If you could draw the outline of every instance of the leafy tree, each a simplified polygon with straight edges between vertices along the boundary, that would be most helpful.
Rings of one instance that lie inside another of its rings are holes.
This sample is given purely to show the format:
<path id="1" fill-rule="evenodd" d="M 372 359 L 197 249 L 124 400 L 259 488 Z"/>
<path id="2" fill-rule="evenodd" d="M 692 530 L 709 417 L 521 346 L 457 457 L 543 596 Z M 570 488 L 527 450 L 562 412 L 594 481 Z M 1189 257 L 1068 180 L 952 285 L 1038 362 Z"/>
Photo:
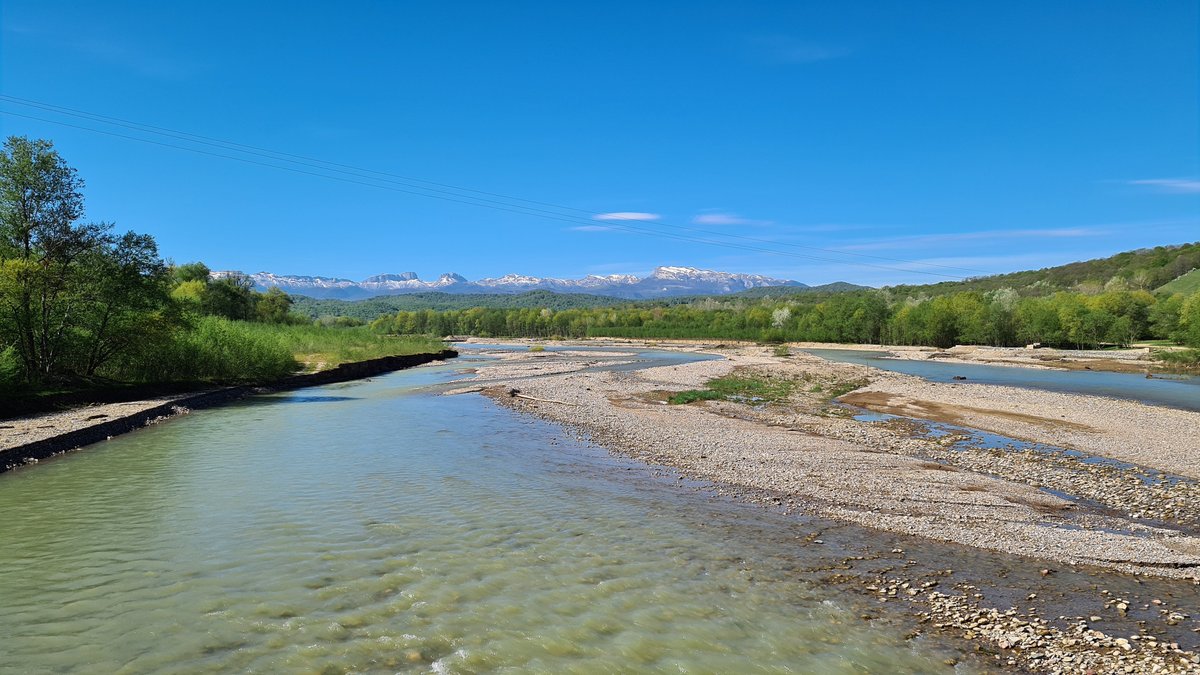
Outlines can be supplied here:
<path id="1" fill-rule="evenodd" d="M 1149 332 L 1154 337 L 1161 339 L 1176 339 L 1179 333 L 1181 312 L 1186 298 L 1183 294 L 1175 294 L 1158 300 L 1148 311 Z"/>
<path id="2" fill-rule="evenodd" d="M 77 223 L 84 213 L 82 190 L 83 182 L 47 141 L 10 136 L 0 153 L 0 308 L 9 318 L 6 338 L 17 344 L 28 377 L 45 378 L 54 373 L 67 355 L 78 306 L 83 299 L 76 291 L 80 279 L 78 260 L 86 254 L 104 246 L 109 240 L 109 225 Z"/>
<path id="3" fill-rule="evenodd" d="M 292 304 L 292 298 L 277 287 L 272 287 L 264 294 L 259 295 L 255 300 L 255 310 L 256 316 L 259 321 L 270 323 L 289 323 Z"/>
<path id="4" fill-rule="evenodd" d="M 1200 347 L 1200 293 L 1195 293 L 1183 302 L 1180 312 L 1179 328 L 1177 335 L 1179 341 L 1193 347 Z"/>
<path id="5" fill-rule="evenodd" d="M 92 376 L 115 356 L 139 343 L 165 341 L 178 323 L 178 316 L 171 310 L 168 291 L 168 268 L 158 255 L 156 243 L 151 236 L 128 232 L 122 236 L 111 238 L 80 261 L 85 281 L 81 285 L 81 292 L 87 300 L 80 318 L 80 329 L 84 337 L 85 352 L 81 370 L 84 375 Z"/>
<path id="6" fill-rule="evenodd" d="M 252 290 L 253 282 L 249 277 L 242 275 L 231 275 L 212 280 L 207 284 L 202 300 L 202 307 L 205 314 L 219 316 L 236 320 L 250 320 L 255 318 L 255 298 Z"/>
<path id="7" fill-rule="evenodd" d="M 203 262 L 194 262 L 174 267 L 171 271 L 172 279 L 173 283 L 178 284 L 193 282 L 201 282 L 205 284 L 209 282 L 211 275 L 211 271 Z"/>
<path id="8" fill-rule="evenodd" d="M 83 213 L 82 181 L 47 141 L 10 136 L 0 153 L 0 345 L 8 345 L 19 358 L 24 379 L 34 381 L 58 380 L 78 375 L 92 376 L 121 352 L 165 337 L 177 324 L 168 295 L 168 272 L 151 237 L 130 232 L 116 236 L 110 223 L 80 223 Z"/>

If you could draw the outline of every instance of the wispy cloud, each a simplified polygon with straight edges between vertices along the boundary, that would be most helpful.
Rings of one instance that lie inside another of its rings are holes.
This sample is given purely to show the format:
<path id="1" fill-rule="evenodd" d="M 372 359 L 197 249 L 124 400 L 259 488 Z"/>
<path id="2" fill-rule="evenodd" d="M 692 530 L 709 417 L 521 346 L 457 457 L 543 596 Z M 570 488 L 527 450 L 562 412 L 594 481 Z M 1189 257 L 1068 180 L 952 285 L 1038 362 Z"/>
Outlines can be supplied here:
<path id="1" fill-rule="evenodd" d="M 59 26 L 50 27 L 41 25 L 9 23 L 4 24 L 4 33 L 16 39 L 27 40 L 43 48 L 49 48 L 59 52 L 69 52 L 84 59 L 89 63 L 115 67 L 151 79 L 176 81 L 185 80 L 204 69 L 200 64 L 168 56 L 163 45 L 151 47 L 145 39 L 118 35 L 98 25 L 81 26 L 74 33 Z"/>
<path id="2" fill-rule="evenodd" d="M 1151 188 L 1158 192 L 1176 194 L 1196 194 L 1200 193 L 1200 179 L 1176 178 L 1165 178 L 1163 179 L 1145 179 L 1128 181 L 1129 184 L 1139 186 L 1146 186 Z"/>
<path id="3" fill-rule="evenodd" d="M 584 232 L 596 232 L 613 231 L 615 228 L 601 225 L 582 225 L 568 228 L 569 231 Z"/>
<path id="4" fill-rule="evenodd" d="M 661 214 L 641 212 L 611 212 L 596 214 L 592 219 L 603 221 L 655 221 L 661 219 Z"/>
<path id="5" fill-rule="evenodd" d="M 148 78 L 164 80 L 183 80 L 192 75 L 196 70 L 194 66 L 153 52 L 131 42 L 107 37 L 94 37 L 71 42 L 68 46 L 87 58 L 128 69 Z"/>
<path id="6" fill-rule="evenodd" d="M 772 35 L 750 38 L 750 46 L 759 58 L 775 63 L 784 64 L 807 64 L 845 57 L 851 53 L 850 48 L 827 45 L 783 35 Z"/>
<path id="7" fill-rule="evenodd" d="M 733 225 L 754 225 L 759 226 L 772 224 L 771 221 L 750 219 L 733 213 L 719 212 L 707 212 L 695 216 L 692 220 L 694 224 L 724 226 Z"/>
<path id="8" fill-rule="evenodd" d="M 944 233 L 891 238 L 860 243 L 837 246 L 839 250 L 855 251 L 919 247 L 977 241 L 993 241 L 1040 238 L 1070 238 L 1098 236 L 1107 233 L 1107 229 L 1088 227 L 1073 227 L 1068 228 L 1023 229 Z"/>

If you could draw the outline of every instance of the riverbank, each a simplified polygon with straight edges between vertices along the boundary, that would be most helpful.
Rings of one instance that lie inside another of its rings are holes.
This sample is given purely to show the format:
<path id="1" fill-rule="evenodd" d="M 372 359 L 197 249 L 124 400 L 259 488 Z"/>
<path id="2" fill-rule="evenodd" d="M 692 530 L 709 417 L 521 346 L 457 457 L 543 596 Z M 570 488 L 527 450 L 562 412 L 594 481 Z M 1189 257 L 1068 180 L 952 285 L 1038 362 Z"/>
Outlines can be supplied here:
<path id="1" fill-rule="evenodd" d="M 878 527 L 1024 555 L 1052 556 L 1063 562 L 1096 564 L 1142 573 L 1200 579 L 1200 539 L 1158 528 L 1118 515 L 1087 514 L 1099 520 L 1089 528 L 1060 528 L 1065 514 L 1078 509 L 1068 500 L 1025 484 L 968 471 L 957 471 L 926 458 L 935 442 L 850 419 L 832 408 L 825 393 L 842 383 L 870 380 L 862 391 L 917 392 L 926 398 L 953 399 L 961 406 L 978 403 L 978 420 L 999 431 L 1019 430 L 1031 437 L 1055 434 L 1088 442 L 1093 454 L 1138 460 L 1147 467 L 1194 472 L 1187 464 L 1191 440 L 1182 430 L 1200 427 L 1200 414 L 1151 408 L 1137 403 L 1105 399 L 1106 408 L 1092 413 L 1093 398 L 1024 390 L 1014 393 L 978 385 L 942 385 L 862 366 L 832 363 L 804 354 L 778 358 L 762 347 L 717 348 L 727 359 L 629 372 L 581 372 L 584 362 L 572 369 L 570 354 L 534 355 L 510 354 L 495 364 L 483 364 L 475 376 L 486 393 L 502 403 L 583 428 L 609 446 L 640 459 L 675 467 L 695 477 L 787 495 L 790 506 Z M 735 372 L 765 372 L 795 378 L 808 385 L 786 405 L 755 406 L 729 401 L 710 401 L 684 405 L 665 405 L 665 393 L 701 388 L 710 380 Z M 1057 411 L 1054 418 L 1008 412 L 1004 407 L 1015 394 L 1025 399 L 1021 406 Z M 546 375 L 532 376 L 523 359 L 559 361 Z M 1134 434 L 1141 437 L 1140 448 L 1124 448 Z M 848 469 L 857 477 L 851 485 L 844 480 Z M 1146 426 L 1162 414 L 1167 422 Z"/>
<path id="2" fill-rule="evenodd" d="M 567 355 L 524 357 L 555 360 L 554 374 L 530 375 L 520 352 L 482 367 L 461 391 L 482 391 L 500 404 L 578 429 L 599 444 L 626 456 L 679 470 L 681 477 L 710 483 L 716 491 L 759 504 L 1017 556 L 1048 576 L 1065 569 L 1085 576 L 1092 569 L 1168 578 L 1193 590 L 1200 577 L 1200 500 L 1195 481 L 1185 477 L 1146 482 L 1146 469 L 1179 470 L 1195 452 L 1179 435 L 1184 428 L 1200 428 L 1200 414 L 1105 399 L 1106 407 L 1093 413 L 1094 398 L 1027 390 L 1005 391 L 979 384 L 936 384 L 863 366 L 833 363 L 805 354 L 777 357 L 770 348 L 708 345 L 727 359 L 629 372 L 588 371 Z M 873 582 L 874 592 L 920 604 L 931 622 L 1002 650 L 1026 668 L 1056 672 L 1136 672 L 1194 672 L 1196 654 L 1175 644 L 1200 628 L 1184 600 L 1177 606 L 1156 597 L 1134 640 L 1102 630 L 1099 616 L 1041 616 L 1035 592 L 1011 608 L 983 605 L 974 590 L 983 580 L 963 580 L 948 589 L 937 575 L 903 577 L 885 574 Z M 1139 433 L 1134 467 L 1093 462 L 1092 455 L 950 448 L 946 437 L 926 437 L 911 424 L 854 420 L 828 393 L 864 380 L 872 392 L 921 387 L 921 395 L 987 411 L 1037 439 L 1062 440 L 1045 434 L 1061 431 L 1091 440 L 1090 452 L 1112 456 Z M 801 383 L 786 402 L 763 404 L 716 401 L 667 406 L 668 393 L 703 388 L 709 380 L 735 373 L 742 377 L 786 377 Z M 1035 419 L 1013 417 L 1001 404 L 1014 397 L 1044 412 Z M 1141 600 L 1115 594 L 1105 606 L 1123 615 Z M 1157 424 L 1165 411 L 1173 422 Z M 680 349 L 706 349 L 696 342 Z"/>
<path id="3" fill-rule="evenodd" d="M 294 375 L 261 385 L 216 388 L 205 391 L 83 406 L 64 411 L 0 420 L 0 473 L 41 460 L 200 409 L 221 405 L 253 394 L 287 390 L 350 381 L 456 357 L 459 353 L 451 348 L 438 352 L 384 357 L 342 364 L 322 371 Z"/>

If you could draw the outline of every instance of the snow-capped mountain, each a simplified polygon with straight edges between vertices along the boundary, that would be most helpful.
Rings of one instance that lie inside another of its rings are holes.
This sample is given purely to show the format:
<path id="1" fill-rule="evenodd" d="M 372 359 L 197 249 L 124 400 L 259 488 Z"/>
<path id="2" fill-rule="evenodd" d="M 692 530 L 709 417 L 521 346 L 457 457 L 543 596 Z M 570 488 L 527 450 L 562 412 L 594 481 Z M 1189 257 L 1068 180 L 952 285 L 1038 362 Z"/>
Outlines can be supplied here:
<path id="1" fill-rule="evenodd" d="M 263 290 L 275 286 L 290 294 L 322 298 L 358 299 L 375 296 L 434 291 L 453 293 L 519 293 L 535 290 L 547 290 L 564 293 L 587 293 L 635 299 L 701 294 L 710 295 L 731 293 L 757 287 L 774 286 L 806 287 L 803 283 L 757 275 L 731 273 L 676 266 L 657 267 L 647 278 L 630 275 L 590 275 L 577 279 L 544 278 L 515 274 L 470 281 L 458 274 L 446 273 L 434 281 L 423 281 L 413 272 L 375 275 L 359 282 L 347 279 L 312 276 L 279 275 L 263 272 L 248 275 L 257 290 Z M 216 277 L 240 274 L 236 272 L 213 272 Z"/>

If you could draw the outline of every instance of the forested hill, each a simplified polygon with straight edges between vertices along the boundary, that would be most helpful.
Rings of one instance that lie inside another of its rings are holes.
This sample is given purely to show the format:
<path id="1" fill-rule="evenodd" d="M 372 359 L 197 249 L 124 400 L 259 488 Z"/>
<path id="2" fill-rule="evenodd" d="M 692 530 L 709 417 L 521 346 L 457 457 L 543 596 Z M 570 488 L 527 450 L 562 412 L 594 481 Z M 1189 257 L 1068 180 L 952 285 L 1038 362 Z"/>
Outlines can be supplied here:
<path id="1" fill-rule="evenodd" d="M 968 291 L 986 292 L 1006 288 L 1014 289 L 1022 296 L 1048 295 L 1060 290 L 1097 291 L 1114 287 L 1154 291 L 1195 269 L 1200 268 L 1200 242 L 1168 246 L 1163 246 L 1120 253 L 1107 258 L 1077 262 L 1055 267 L 973 278 L 962 281 L 943 282 L 925 285 L 900 285 L 887 288 L 896 296 L 935 296 Z"/>
<path id="2" fill-rule="evenodd" d="M 380 316 L 397 312 L 427 309 L 438 311 L 467 309 L 479 307 L 494 309 L 509 309 L 544 308 L 555 310 L 602 307 L 628 303 L 627 299 L 587 294 L 566 293 L 539 290 L 518 294 L 455 294 L 440 292 L 426 292 L 401 295 L 381 296 L 360 300 L 318 299 L 302 296 L 294 296 L 293 312 L 314 317 L 346 316 L 368 322 Z"/>
<path id="3" fill-rule="evenodd" d="M 636 300 L 607 296 L 538 290 L 519 294 L 458 294 L 439 292 L 429 292 L 377 297 L 360 300 L 320 299 L 293 295 L 293 312 L 316 319 L 323 317 L 348 317 L 362 321 L 369 322 L 381 316 L 402 311 L 430 310 L 437 311 L 461 310 L 474 308 L 497 309 L 548 309 L 552 310 L 585 309 L 622 305 L 655 306 L 669 306 L 690 304 L 703 299 L 728 300 L 802 296 L 815 302 L 838 293 L 871 289 L 844 282 L 838 282 L 815 287 L 763 287 L 732 294 L 716 296 L 680 296 L 650 300 Z"/>
<path id="4" fill-rule="evenodd" d="M 816 286 L 800 287 L 762 287 L 750 289 L 725 296 L 736 298 L 783 298 L 798 295 L 806 295 L 811 296 L 865 290 L 871 290 L 868 286 L 857 285 L 849 282 L 840 281 Z"/>

